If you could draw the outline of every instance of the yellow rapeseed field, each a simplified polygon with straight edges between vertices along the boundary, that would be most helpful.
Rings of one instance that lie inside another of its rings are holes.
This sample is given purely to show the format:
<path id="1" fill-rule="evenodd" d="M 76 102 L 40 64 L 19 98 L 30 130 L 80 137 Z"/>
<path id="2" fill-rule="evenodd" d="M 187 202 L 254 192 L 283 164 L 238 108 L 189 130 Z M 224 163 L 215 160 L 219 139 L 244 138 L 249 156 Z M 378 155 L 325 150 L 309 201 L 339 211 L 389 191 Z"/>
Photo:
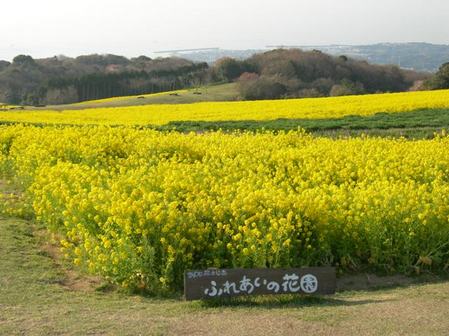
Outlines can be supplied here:
<path id="1" fill-rule="evenodd" d="M 338 118 L 349 115 L 369 116 L 381 112 L 404 112 L 423 109 L 449 108 L 449 90 L 442 90 L 438 91 L 430 91 L 338 97 L 260 101 L 216 102 L 170 105 L 152 105 L 128 107 L 102 108 L 60 112 L 56 111 L 36 111 L 4 112 L 0 113 L 0 121 L 58 124 L 87 124 L 126 125 L 164 125 L 172 121 L 214 121 L 237 120 L 273 120 L 281 118 L 296 119 Z"/>
<path id="2" fill-rule="evenodd" d="M 408 273 L 426 269 L 441 271 L 449 267 L 449 137 L 415 141 L 361 137 L 336 140 L 309 136 L 300 131 L 285 133 L 216 133 L 196 134 L 166 133 L 122 127 L 0 126 L 0 174 L 19 181 L 26 191 L 28 201 L 20 211 L 29 213 L 56 233 L 65 256 L 81 267 L 123 286 L 157 292 L 181 288 L 183 270 L 212 267 L 281 267 L 315 265 L 336 265 L 341 271 L 366 269 Z M 368 106 L 361 102 L 372 97 L 357 98 L 352 104 L 344 98 L 331 101 L 347 102 L 351 106 Z M 0 211 L 14 213 L 10 200 L 0 202 Z M 428 93 L 421 93 L 423 101 L 430 105 Z M 388 96 L 391 102 L 406 95 Z M 293 101 L 298 105 L 313 103 L 306 101 Z M 448 93 L 442 90 L 437 96 L 443 97 Z M 287 108 L 292 102 L 279 102 Z"/>

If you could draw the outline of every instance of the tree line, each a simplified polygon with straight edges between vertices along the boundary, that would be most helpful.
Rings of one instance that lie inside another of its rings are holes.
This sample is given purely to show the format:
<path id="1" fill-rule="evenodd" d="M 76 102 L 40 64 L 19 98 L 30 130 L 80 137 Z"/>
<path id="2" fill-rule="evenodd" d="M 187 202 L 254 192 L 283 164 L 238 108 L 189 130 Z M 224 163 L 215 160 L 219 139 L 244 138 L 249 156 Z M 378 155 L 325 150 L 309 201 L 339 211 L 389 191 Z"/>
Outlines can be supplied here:
<path id="1" fill-rule="evenodd" d="M 449 88 L 449 64 L 443 65 L 438 73 L 434 75 L 401 69 L 393 65 L 377 65 L 343 56 L 331 56 L 319 51 L 304 51 L 297 49 L 279 49 L 253 55 L 245 60 L 223 58 L 210 65 L 206 63 L 198 63 L 175 57 L 153 59 L 143 56 L 130 59 L 115 55 L 89 55 L 72 58 L 61 56 L 37 60 L 25 55 L 19 55 L 11 62 L 0 61 L 0 102 L 25 105 L 42 105 L 70 103 L 119 96 L 159 92 L 217 83 L 238 82 L 239 99 L 268 99 L 333 96 L 386 92 L 398 92 L 413 89 L 428 89 Z"/>
<path id="2" fill-rule="evenodd" d="M 178 58 L 153 59 L 143 56 L 131 59 L 114 55 L 90 55 L 71 58 L 62 56 L 45 59 L 37 59 L 24 55 L 16 56 L 12 63 L 0 61 L 0 101 L 12 104 L 33 105 L 63 104 L 119 96 L 153 93 L 201 85 L 205 83 L 205 79 L 209 66 L 205 63 L 196 63 Z"/>
<path id="3" fill-rule="evenodd" d="M 216 63 L 214 75 L 216 79 L 226 81 L 233 80 L 238 82 L 240 93 L 243 99 L 269 99 L 335 96 L 384 92 L 397 92 L 409 90 L 418 81 L 422 81 L 428 78 L 428 74 L 401 69 L 393 65 L 374 65 L 364 61 L 352 59 L 345 56 L 334 57 L 318 51 L 303 51 L 296 49 L 279 49 L 256 55 L 241 61 L 229 58 L 220 60 Z"/>

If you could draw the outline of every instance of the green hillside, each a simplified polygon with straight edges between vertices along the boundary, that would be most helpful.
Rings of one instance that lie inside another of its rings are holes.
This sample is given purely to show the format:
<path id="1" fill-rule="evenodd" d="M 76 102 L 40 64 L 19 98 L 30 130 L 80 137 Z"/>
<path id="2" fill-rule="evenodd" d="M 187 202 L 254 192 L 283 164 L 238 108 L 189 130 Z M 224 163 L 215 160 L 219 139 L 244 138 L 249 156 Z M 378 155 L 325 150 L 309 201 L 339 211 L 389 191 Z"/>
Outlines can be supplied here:
<path id="1" fill-rule="evenodd" d="M 119 107 L 144 105 L 157 104 L 182 104 L 211 101 L 229 101 L 238 100 L 238 92 L 236 83 L 225 84 L 206 86 L 194 89 L 179 90 L 145 95 L 110 98 L 79 103 L 60 105 L 51 105 L 43 107 L 28 107 L 25 109 L 38 110 L 71 110 L 92 108 Z"/>

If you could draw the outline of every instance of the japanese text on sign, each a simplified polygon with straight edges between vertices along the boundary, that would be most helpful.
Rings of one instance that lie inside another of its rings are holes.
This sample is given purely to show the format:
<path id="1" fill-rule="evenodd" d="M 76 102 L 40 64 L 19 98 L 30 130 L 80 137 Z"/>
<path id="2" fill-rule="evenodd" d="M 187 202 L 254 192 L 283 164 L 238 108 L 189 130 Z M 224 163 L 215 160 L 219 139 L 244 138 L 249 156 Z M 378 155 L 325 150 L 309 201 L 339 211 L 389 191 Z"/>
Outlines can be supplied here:
<path id="1" fill-rule="evenodd" d="M 238 283 L 234 282 L 226 281 L 221 287 L 217 287 L 217 282 L 212 280 L 210 285 L 211 287 L 205 289 L 204 294 L 213 297 L 218 297 L 224 294 L 230 295 L 243 293 L 252 294 L 256 288 L 264 286 L 266 290 L 276 293 L 282 292 L 283 293 L 297 293 L 301 291 L 308 294 L 311 294 L 317 291 L 318 287 L 318 279 L 313 275 L 309 274 L 305 275 L 300 278 L 297 274 L 285 274 L 283 278 L 283 282 L 281 283 L 275 281 L 271 281 L 257 277 L 253 280 L 245 275 L 243 277 Z"/>
<path id="2" fill-rule="evenodd" d="M 186 300 L 207 299 L 245 295 L 286 294 L 310 294 L 312 295 L 331 294 L 335 293 L 336 283 L 336 277 L 335 268 L 331 267 L 309 267 L 307 268 L 277 269 L 212 269 L 196 271 L 186 271 L 184 280 L 185 296 Z"/>

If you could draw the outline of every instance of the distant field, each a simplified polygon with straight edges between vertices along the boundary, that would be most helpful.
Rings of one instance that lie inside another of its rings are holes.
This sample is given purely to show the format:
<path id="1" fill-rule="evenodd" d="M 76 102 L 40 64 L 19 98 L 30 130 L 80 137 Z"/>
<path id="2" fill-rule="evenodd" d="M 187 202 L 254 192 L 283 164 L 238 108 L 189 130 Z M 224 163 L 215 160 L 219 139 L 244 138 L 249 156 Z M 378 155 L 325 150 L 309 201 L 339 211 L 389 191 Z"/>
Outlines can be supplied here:
<path id="1" fill-rule="evenodd" d="M 337 119 L 350 116 L 372 116 L 378 113 L 400 113 L 426 109 L 449 109 L 449 90 L 442 90 L 438 91 L 431 91 L 366 95 L 322 98 L 252 101 L 226 102 L 202 102 L 191 104 L 156 104 L 152 105 L 109 108 L 86 109 L 74 111 L 67 110 L 63 111 L 18 111 L 4 112 L 0 114 L 0 121 L 9 122 L 22 122 L 52 124 L 85 124 L 158 126 L 165 125 L 171 122 L 197 121 L 206 122 L 241 121 L 249 120 L 254 121 L 270 121 L 280 119 L 311 119 Z"/>
<path id="2" fill-rule="evenodd" d="M 351 115 L 338 118 L 308 119 L 291 119 L 283 118 L 272 120 L 259 120 L 261 121 L 247 120 L 213 121 L 187 121 L 171 122 L 167 124 L 165 128 L 185 131 L 212 130 L 236 130 L 241 129 L 254 130 L 258 129 L 277 130 L 294 130 L 300 127 L 312 131 L 318 130 L 343 129 L 353 130 L 362 129 L 379 129 L 402 128 L 435 127 L 445 127 L 449 126 L 449 110 L 445 109 L 425 109 L 416 111 L 397 113 L 376 113 L 375 115 L 367 116 Z"/>
<path id="3" fill-rule="evenodd" d="M 155 104 L 185 104 L 198 102 L 217 101 L 232 101 L 237 100 L 238 94 L 237 88 L 235 83 L 223 84 L 192 89 L 178 90 L 174 91 L 151 94 L 132 96 L 110 98 L 71 104 L 47 106 L 43 108 L 27 107 L 28 110 L 45 110 L 49 109 L 60 110 L 75 110 L 91 108 L 121 107 L 132 106 L 137 106 Z"/>
<path id="4" fill-rule="evenodd" d="M 76 104 L 57 107 L 63 110 L 5 110 L 0 113 L 0 123 L 6 124 L 17 123 L 83 125 L 121 125 L 150 127 L 160 130 L 174 130 L 185 132 L 193 131 L 198 132 L 220 130 L 226 131 L 243 130 L 256 131 L 261 129 L 277 131 L 282 130 L 295 130 L 299 127 L 319 135 L 330 136 L 369 134 L 380 136 L 403 136 L 411 138 L 432 138 L 436 132 L 449 128 L 449 90 L 415 92 L 322 98 L 254 101 L 224 101 L 236 96 L 235 83 L 199 89 L 195 91 L 185 91 L 168 92 L 138 97 L 120 97 Z M 214 99 L 223 101 L 200 101 Z M 137 103 L 146 105 L 130 106 Z"/>

